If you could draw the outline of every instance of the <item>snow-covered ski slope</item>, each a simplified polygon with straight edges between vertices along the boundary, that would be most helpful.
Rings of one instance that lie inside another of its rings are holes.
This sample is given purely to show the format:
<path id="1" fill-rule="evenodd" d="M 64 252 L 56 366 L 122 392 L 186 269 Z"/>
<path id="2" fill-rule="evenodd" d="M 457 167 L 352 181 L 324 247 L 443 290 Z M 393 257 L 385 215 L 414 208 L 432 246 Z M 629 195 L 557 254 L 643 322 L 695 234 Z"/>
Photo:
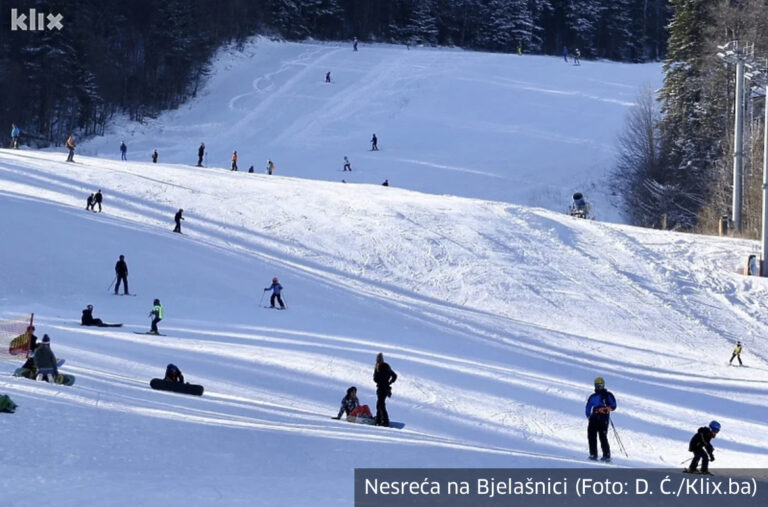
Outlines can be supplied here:
<path id="1" fill-rule="evenodd" d="M 620 403 L 614 419 L 630 457 L 625 459 L 613 443 L 617 466 L 675 466 L 689 456 L 686 443 L 695 429 L 715 418 L 724 426 L 715 443 L 718 466 L 768 467 L 768 410 L 767 282 L 733 273 L 754 246 L 752 242 L 655 231 L 577 219 L 555 212 L 490 201 L 432 195 L 382 185 L 357 185 L 176 165 L 131 163 L 79 156 L 69 165 L 63 153 L 0 150 L 0 208 L 3 246 L 0 250 L 0 312 L 4 318 L 35 311 L 38 336 L 49 333 L 56 354 L 67 359 L 62 371 L 78 376 L 72 388 L 10 377 L 17 364 L 0 360 L 0 389 L 21 405 L 15 415 L 0 414 L 2 505 L 39 505 L 35 490 L 54 493 L 57 505 L 158 505 L 162 499 L 192 505 L 351 505 L 353 467 L 584 467 L 587 453 L 584 404 L 595 376 L 602 375 Z M 407 422 L 403 431 L 331 421 L 347 386 L 357 385 L 361 401 L 375 407 L 372 364 L 380 351 L 400 376 L 388 405 L 392 420 Z M 162 375 L 168 361 L 180 365 L 188 381 L 206 386 L 202 398 L 149 390 L 149 379 Z M 111 296 L 108 287 L 118 255 L 125 254 L 133 297 Z M 283 283 L 288 311 L 263 310 L 262 292 L 274 275 Z M 134 334 L 149 328 L 147 314 L 155 297 L 165 305 L 164 338 Z M 90 302 L 97 317 L 126 325 L 118 330 L 79 327 L 80 310 Z M 100 187 L 105 195 L 104 213 L 85 211 L 85 196 Z M 735 339 L 744 341 L 746 368 L 727 366 Z M 171 233 L 174 211 L 185 208 L 184 236 Z"/>
<path id="2" fill-rule="evenodd" d="M 158 148 L 161 162 L 196 164 L 199 143 L 207 144 L 207 166 L 229 167 L 233 149 L 238 151 L 241 172 L 251 166 L 264 173 L 268 158 L 275 162 L 276 174 L 334 181 L 380 183 L 386 179 L 394 186 L 436 194 L 447 194 L 507 202 L 564 211 L 574 191 L 584 191 L 600 221 L 621 221 L 604 180 L 614 160 L 615 142 L 628 110 L 642 86 L 660 87 L 662 74 L 660 64 L 641 65 L 586 61 L 580 66 L 565 63 L 562 58 L 428 49 L 407 49 L 403 46 L 363 45 L 354 53 L 351 45 L 277 43 L 258 37 L 240 51 L 222 50 L 214 61 L 210 78 L 196 98 L 178 109 L 143 124 L 120 122 L 103 136 L 78 147 L 81 154 L 117 158 L 121 139 L 127 143 L 129 160 L 147 162 L 153 149 Z M 372 133 L 378 134 L 380 152 L 369 152 Z M 352 172 L 342 172 L 345 154 L 351 160 Z M 331 71 L 332 84 L 325 84 L 325 74 Z"/>

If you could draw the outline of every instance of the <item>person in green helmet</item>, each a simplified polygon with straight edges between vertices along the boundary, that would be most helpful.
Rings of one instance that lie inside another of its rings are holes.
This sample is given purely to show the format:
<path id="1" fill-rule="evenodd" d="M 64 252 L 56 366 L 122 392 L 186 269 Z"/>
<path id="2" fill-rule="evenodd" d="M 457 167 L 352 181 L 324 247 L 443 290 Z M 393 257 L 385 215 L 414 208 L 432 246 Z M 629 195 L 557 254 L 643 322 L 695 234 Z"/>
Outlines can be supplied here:
<path id="1" fill-rule="evenodd" d="M 159 334 L 159 331 L 157 325 L 163 318 L 163 308 L 161 304 L 159 299 L 155 299 L 153 303 L 153 308 L 149 315 L 154 318 L 152 319 L 150 334 Z"/>
<path id="2" fill-rule="evenodd" d="M 597 439 L 599 435 L 602 453 L 601 461 L 611 462 L 610 447 L 607 436 L 608 428 L 610 421 L 610 412 L 616 410 L 617 405 L 615 397 L 612 393 L 605 389 L 605 380 L 601 377 L 597 377 L 594 381 L 594 393 L 590 395 L 587 401 L 585 410 L 586 416 L 589 420 L 588 429 L 589 460 L 597 460 Z"/>

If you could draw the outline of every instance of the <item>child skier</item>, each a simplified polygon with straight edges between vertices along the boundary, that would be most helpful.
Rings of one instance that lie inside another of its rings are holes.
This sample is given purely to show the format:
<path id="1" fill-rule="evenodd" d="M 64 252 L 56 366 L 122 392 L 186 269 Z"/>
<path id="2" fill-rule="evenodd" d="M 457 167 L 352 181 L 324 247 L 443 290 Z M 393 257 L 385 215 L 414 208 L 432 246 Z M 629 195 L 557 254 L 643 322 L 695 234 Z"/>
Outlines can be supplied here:
<path id="1" fill-rule="evenodd" d="M 270 308 L 275 308 L 275 299 L 279 302 L 281 309 L 285 309 L 285 306 L 281 297 L 281 293 L 282 287 L 278 282 L 278 278 L 274 277 L 272 280 L 272 285 L 269 287 L 264 289 L 264 291 L 272 290 L 273 292 L 270 298 Z"/>
<path id="2" fill-rule="evenodd" d="M 151 325 L 151 331 L 147 334 L 160 334 L 157 325 L 163 318 L 163 308 L 161 304 L 159 299 L 154 299 L 153 308 L 149 314 L 153 319 Z"/>
<path id="3" fill-rule="evenodd" d="M 742 359 L 741 361 L 740 355 L 742 351 L 742 346 L 739 340 L 733 351 L 732 356 L 729 362 L 729 366 L 731 364 L 734 359 L 734 358 L 738 358 L 739 364 L 741 366 L 743 366 Z"/>
<path id="4" fill-rule="evenodd" d="M 714 449 L 710 442 L 719 433 L 721 426 L 719 422 L 712 420 L 707 427 L 700 427 L 697 432 L 691 439 L 689 445 L 689 451 L 693 452 L 694 456 L 689 467 L 684 471 L 688 473 L 698 473 L 706 475 L 711 475 L 708 469 L 708 465 L 710 461 L 714 461 L 715 458 L 713 453 Z M 701 471 L 696 470 L 701 459 Z"/>
<path id="5" fill-rule="evenodd" d="M 603 377 L 597 377 L 594 381 L 594 393 L 590 395 L 587 401 L 585 409 L 585 413 L 588 420 L 588 434 L 589 456 L 589 460 L 597 460 L 597 440 L 599 435 L 602 453 L 601 461 L 611 462 L 610 447 L 607 436 L 608 429 L 610 422 L 610 412 L 616 410 L 617 404 L 614 395 L 609 391 L 605 389 L 605 382 Z"/>

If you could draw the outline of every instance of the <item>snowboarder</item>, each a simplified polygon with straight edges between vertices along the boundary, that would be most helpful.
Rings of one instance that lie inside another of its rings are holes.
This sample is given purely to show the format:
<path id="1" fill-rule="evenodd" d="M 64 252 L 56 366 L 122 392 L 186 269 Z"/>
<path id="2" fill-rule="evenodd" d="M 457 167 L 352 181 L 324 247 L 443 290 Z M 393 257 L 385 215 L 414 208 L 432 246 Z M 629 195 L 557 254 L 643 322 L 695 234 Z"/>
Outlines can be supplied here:
<path id="1" fill-rule="evenodd" d="M 96 205 L 100 206 L 99 207 L 98 213 L 102 211 L 102 206 L 103 196 L 101 192 L 101 189 L 98 189 L 98 190 L 94 196 L 94 205 L 92 208 L 94 212 L 95 210 L 95 205 Z"/>
<path id="2" fill-rule="evenodd" d="M 580 65 L 580 58 L 581 54 L 579 49 L 577 47 L 574 51 L 574 65 Z"/>
<path id="3" fill-rule="evenodd" d="M 594 393 L 590 395 L 587 401 L 585 409 L 586 416 L 589 420 L 588 429 L 589 460 L 597 460 L 597 438 L 599 434 L 602 453 L 601 461 L 610 462 L 611 458 L 610 453 L 610 447 L 607 436 L 608 428 L 610 421 L 610 412 L 616 410 L 616 400 L 613 394 L 605 389 L 605 382 L 603 377 L 597 377 L 594 381 Z"/>
<path id="4" fill-rule="evenodd" d="M 178 383 L 184 383 L 184 377 L 180 369 L 174 364 L 171 363 L 167 365 L 164 380 L 166 381 Z"/>
<path id="5" fill-rule="evenodd" d="M 37 374 L 43 374 L 42 381 L 49 382 L 48 374 L 52 374 L 54 379 L 58 376 L 57 360 L 50 347 L 50 337 L 46 334 L 44 334 L 41 345 L 37 347 L 34 353 L 33 358 L 34 364 Z"/>
<path id="6" fill-rule="evenodd" d="M 329 70 L 326 74 L 325 78 L 325 82 L 327 83 L 331 83 L 331 73 Z"/>
<path id="7" fill-rule="evenodd" d="M 337 416 L 333 418 L 339 420 L 344 412 L 349 417 L 366 417 L 373 418 L 368 405 L 360 405 L 359 400 L 357 397 L 357 388 L 353 386 L 347 389 L 346 396 L 341 401 L 341 406 Z"/>
<path id="8" fill-rule="evenodd" d="M 153 319 L 151 325 L 151 331 L 147 334 L 153 334 L 157 335 L 159 332 L 157 325 L 163 318 L 163 308 L 161 304 L 159 299 L 154 299 L 153 308 L 149 314 Z"/>
<path id="9" fill-rule="evenodd" d="M 198 160 L 197 167 L 202 167 L 202 164 L 205 152 L 205 146 L 203 142 L 202 141 L 198 150 Z"/>
<path id="10" fill-rule="evenodd" d="M 285 309 L 285 306 L 281 296 L 281 292 L 283 288 L 279 283 L 277 277 L 272 278 L 272 285 L 269 287 L 264 289 L 264 291 L 272 290 L 273 292 L 270 298 L 270 308 L 275 308 L 275 300 L 277 300 L 280 305 L 281 309 Z"/>
<path id="11" fill-rule="evenodd" d="M 11 135 L 11 141 L 10 148 L 15 149 L 19 149 L 18 144 L 18 140 L 20 132 L 19 128 L 14 124 L 12 124 Z"/>
<path id="12" fill-rule="evenodd" d="M 114 289 L 114 294 L 117 295 L 121 281 L 123 282 L 124 295 L 129 295 L 128 282 L 127 283 L 128 269 L 127 264 L 124 259 L 124 255 L 120 255 L 119 259 L 116 263 L 115 267 L 116 277 L 116 281 Z"/>
<path id="13" fill-rule="evenodd" d="M 89 305 L 82 311 L 81 324 L 83 326 L 114 327 L 104 323 L 101 319 L 95 318 L 92 316 L 93 310 L 93 305 Z"/>
<path id="14" fill-rule="evenodd" d="M 267 164 L 267 174 L 272 175 L 275 167 L 272 161 L 268 159 Z"/>
<path id="15" fill-rule="evenodd" d="M 251 165 L 248 170 L 248 173 L 254 173 L 254 167 L 255 166 Z"/>
<path id="16" fill-rule="evenodd" d="M 386 186 L 387 188 L 389 186 L 388 179 L 384 179 L 386 180 L 382 183 L 382 186 Z"/>
<path id="17" fill-rule="evenodd" d="M 353 51 L 358 51 L 358 41 L 356 37 L 355 36 L 353 43 Z"/>
<path id="18" fill-rule="evenodd" d="M 351 173 L 351 165 L 349 161 L 347 156 L 344 156 L 344 162 L 343 171 L 350 171 Z"/>
<path id="19" fill-rule="evenodd" d="M 154 149 L 154 150 L 151 156 L 152 160 L 153 163 L 157 163 L 159 154 L 158 153 L 157 149 Z"/>
<path id="20" fill-rule="evenodd" d="M 567 46 L 564 46 L 563 50 L 563 54 L 564 60 L 567 64 L 568 62 L 568 50 Z"/>
<path id="21" fill-rule="evenodd" d="M 397 380 L 397 375 L 385 361 L 384 363 L 383 353 L 377 354 L 373 376 L 373 380 L 376 384 L 377 388 L 376 425 L 389 427 L 389 417 L 386 408 L 386 398 L 392 395 L 391 385 Z"/>
<path id="22" fill-rule="evenodd" d="M 94 193 L 92 193 L 88 196 L 87 201 L 87 203 L 86 210 L 96 211 L 92 208 L 94 207 L 94 203 L 95 197 Z"/>
<path id="23" fill-rule="evenodd" d="M 377 141 L 377 137 L 375 133 L 372 135 L 371 142 L 371 151 L 378 151 Z"/>
<path id="24" fill-rule="evenodd" d="M 740 355 L 742 351 L 742 346 L 740 341 L 738 341 L 733 351 L 732 356 L 729 362 L 729 366 L 731 364 L 734 359 L 734 358 L 738 358 L 739 364 L 741 366 L 743 366 L 742 359 L 741 361 Z"/>
<path id="25" fill-rule="evenodd" d="M 124 141 L 121 141 L 120 148 L 119 147 L 121 154 L 121 160 L 126 161 L 127 161 L 127 147 Z"/>
<path id="26" fill-rule="evenodd" d="M 237 161 L 238 159 L 237 151 L 235 150 L 233 153 L 232 158 L 231 171 L 238 171 Z"/>
<path id="27" fill-rule="evenodd" d="M 173 231 L 177 233 L 181 233 L 181 227 L 180 222 L 184 219 L 182 215 L 184 210 L 183 209 L 179 209 L 175 215 L 174 217 L 175 223 L 175 227 Z"/>
<path id="28" fill-rule="evenodd" d="M 716 460 L 713 453 L 714 449 L 710 441 L 719 433 L 721 426 L 717 421 L 713 420 L 705 427 L 700 427 L 697 432 L 691 439 L 689 445 L 689 449 L 694 455 L 690 465 L 685 471 L 689 473 L 700 473 L 706 475 L 711 475 L 708 469 L 709 462 Z M 699 472 L 697 468 L 701 459 L 701 471 Z"/>
<path id="29" fill-rule="evenodd" d="M 70 134 L 66 142 L 66 146 L 69 151 L 68 155 L 67 162 L 74 162 L 73 158 L 76 145 L 75 143 L 73 134 Z"/>

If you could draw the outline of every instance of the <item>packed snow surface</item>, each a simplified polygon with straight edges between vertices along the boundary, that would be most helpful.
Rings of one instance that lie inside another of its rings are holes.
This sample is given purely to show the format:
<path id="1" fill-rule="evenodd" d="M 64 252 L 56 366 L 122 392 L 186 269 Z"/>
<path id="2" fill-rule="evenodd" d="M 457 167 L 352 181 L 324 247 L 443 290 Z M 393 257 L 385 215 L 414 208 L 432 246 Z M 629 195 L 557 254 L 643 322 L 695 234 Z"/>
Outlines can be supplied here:
<path id="1" fill-rule="evenodd" d="M 270 60 L 250 46 L 241 58 L 255 61 L 250 69 L 232 68 L 248 83 L 264 83 L 250 95 L 221 97 L 222 111 L 182 107 L 174 120 L 137 128 L 128 155 L 157 142 L 164 164 L 77 156 L 71 165 L 63 153 L 0 149 L 0 317 L 9 318 L 34 311 L 38 337 L 49 333 L 55 354 L 67 360 L 61 371 L 78 377 L 72 388 L 11 377 L 19 362 L 0 361 L 0 390 L 20 404 L 16 414 L 0 414 L 2 505 L 39 505 L 41 492 L 54 496 L 56 505 L 281 505 L 351 505 L 354 467 L 578 467 L 587 465 L 585 402 L 595 376 L 602 375 L 619 402 L 613 418 L 629 456 L 625 458 L 613 441 L 615 466 L 679 467 L 695 429 L 717 418 L 724 428 L 715 440 L 717 467 L 768 467 L 768 410 L 767 281 L 737 274 L 755 242 L 672 233 L 572 218 L 561 212 L 525 206 L 527 191 L 515 185 L 525 169 L 537 173 L 535 184 L 562 192 L 582 176 L 562 169 L 555 178 L 540 167 L 523 169 L 457 142 L 482 138 L 478 125 L 455 125 L 457 132 L 441 140 L 396 127 L 425 101 L 444 101 L 440 94 L 490 94 L 490 83 L 516 90 L 517 98 L 499 92 L 499 105 L 521 108 L 543 92 L 511 84 L 513 65 L 566 65 L 557 59 L 364 47 L 354 56 L 348 48 L 270 44 Z M 273 176 L 228 171 L 225 146 L 206 169 L 171 163 L 192 159 L 205 122 L 220 145 L 237 126 L 256 153 L 269 150 L 279 167 Z M 374 359 L 380 351 L 399 376 L 388 403 L 391 420 L 407 423 L 401 431 L 332 420 L 349 385 L 375 412 Z M 147 384 L 173 361 L 189 381 L 206 386 L 202 398 L 155 391 Z M 347 136 L 352 162 L 366 161 L 348 185 L 321 173 L 340 169 L 339 136 Z M 379 131 L 382 153 L 363 151 L 373 124 L 356 124 L 366 106 L 389 126 Z M 118 255 L 125 254 L 132 297 L 112 295 L 109 286 Z M 164 303 L 163 337 L 135 334 L 149 329 L 148 313 L 155 297 Z M 417 73 L 451 75 L 464 89 L 418 87 Z M 283 286 L 287 311 L 269 310 L 264 290 L 275 275 Z M 91 303 L 96 317 L 126 325 L 115 329 L 80 327 L 80 312 Z M 85 211 L 85 197 L 100 188 L 105 196 L 103 213 Z M 576 135 L 592 135 L 607 125 L 586 123 L 559 127 Z M 443 115 L 422 127 L 450 129 L 452 101 L 446 100 Z M 744 368 L 727 366 L 736 339 L 744 344 Z M 519 149 L 517 136 L 505 137 L 496 129 L 497 152 Z M 343 82 L 345 72 L 374 91 L 374 103 L 362 104 L 369 95 Z M 589 73 L 589 65 L 606 66 L 603 77 L 580 82 L 604 83 L 611 64 L 584 64 L 567 72 Z M 553 150 L 541 152 L 539 163 L 546 166 L 565 145 L 553 141 Z M 183 235 L 173 234 L 173 213 L 184 208 Z M 597 91 L 570 87 L 574 94 L 561 108 Z M 341 83 L 325 86 L 321 73 L 327 66 Z M 490 95 L 476 121 L 492 118 Z M 536 142 L 521 127 L 519 145 Z M 229 78 L 224 72 L 213 75 L 209 87 Z M 456 171 L 433 167 L 440 156 Z M 378 185 L 385 177 L 409 187 Z M 498 62 L 498 76 L 489 77 L 490 62 Z M 215 99 L 204 91 L 197 102 Z"/>

